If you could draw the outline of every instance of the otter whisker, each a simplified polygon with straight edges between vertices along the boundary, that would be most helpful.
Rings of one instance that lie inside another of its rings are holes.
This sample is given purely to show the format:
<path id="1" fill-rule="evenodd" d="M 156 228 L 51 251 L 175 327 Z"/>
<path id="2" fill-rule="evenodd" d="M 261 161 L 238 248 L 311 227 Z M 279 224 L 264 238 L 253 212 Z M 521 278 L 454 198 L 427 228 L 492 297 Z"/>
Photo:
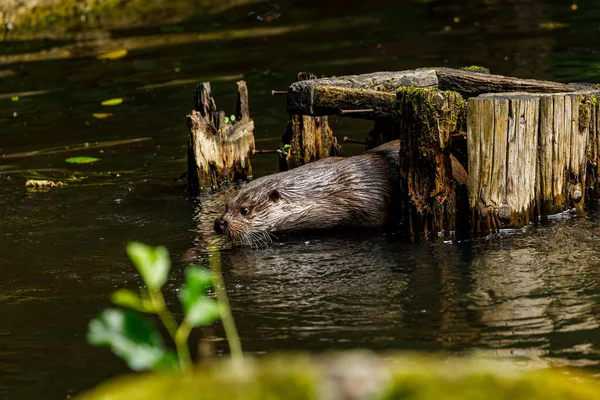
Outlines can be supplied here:
<path id="1" fill-rule="evenodd" d="M 268 247 L 269 243 L 271 243 L 271 241 L 269 237 L 265 231 L 261 231 L 259 236 L 261 244 L 265 247 Z"/>
<path id="2" fill-rule="evenodd" d="M 276 236 L 271 233 L 267 231 L 263 231 L 263 233 L 265 237 L 265 240 L 269 243 L 267 244 L 273 243 L 273 238 L 278 239 Z"/>
<path id="3" fill-rule="evenodd" d="M 250 246 L 251 248 L 255 246 L 258 250 L 258 246 L 256 243 L 256 233 L 253 232 L 249 235 L 247 235 L 245 236 L 248 242 L 247 242 Z"/>
<path id="4" fill-rule="evenodd" d="M 257 233 L 255 232 L 250 232 L 246 234 L 245 233 L 244 237 L 246 240 L 246 242 L 251 248 L 255 246 L 256 246 L 257 250 L 259 246 L 258 247 L 257 240 L 258 242 Z"/>
<path id="5" fill-rule="evenodd" d="M 250 232 L 242 236 L 249 246 L 252 247 L 256 246 L 257 250 L 261 246 L 268 247 L 268 244 L 272 242 L 271 238 L 269 236 L 268 232 L 264 231 L 258 232 Z"/>
<path id="6" fill-rule="evenodd" d="M 259 234 L 261 244 L 265 247 L 269 247 L 268 246 L 272 241 L 267 231 L 260 231 Z"/>

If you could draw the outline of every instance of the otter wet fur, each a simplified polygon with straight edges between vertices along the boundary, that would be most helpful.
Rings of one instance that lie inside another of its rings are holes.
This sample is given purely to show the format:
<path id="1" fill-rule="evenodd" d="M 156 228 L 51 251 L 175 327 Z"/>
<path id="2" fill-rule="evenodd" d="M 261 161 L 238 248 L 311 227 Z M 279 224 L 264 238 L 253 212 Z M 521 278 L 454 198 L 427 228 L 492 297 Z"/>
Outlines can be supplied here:
<path id="1" fill-rule="evenodd" d="M 266 245 L 272 241 L 272 232 L 313 229 L 323 229 L 343 226 L 354 227 L 382 227 L 391 220 L 391 204 L 399 187 L 398 178 L 399 141 L 392 141 L 359 155 L 351 157 L 332 157 L 313 162 L 291 170 L 259 178 L 244 185 L 236 195 L 228 202 L 224 214 L 214 222 L 214 228 L 217 233 L 225 234 L 235 242 L 252 246 Z"/>

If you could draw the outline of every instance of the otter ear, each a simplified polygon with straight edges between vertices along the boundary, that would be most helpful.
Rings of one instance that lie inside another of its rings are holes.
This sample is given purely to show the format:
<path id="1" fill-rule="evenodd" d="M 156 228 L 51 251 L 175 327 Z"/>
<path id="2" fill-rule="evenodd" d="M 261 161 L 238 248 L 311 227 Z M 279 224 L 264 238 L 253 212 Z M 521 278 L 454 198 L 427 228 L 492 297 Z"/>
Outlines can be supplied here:
<path id="1" fill-rule="evenodd" d="M 279 200 L 280 199 L 280 195 L 278 191 L 275 189 L 273 190 L 271 190 L 268 195 L 269 196 L 269 200 L 275 202 Z"/>

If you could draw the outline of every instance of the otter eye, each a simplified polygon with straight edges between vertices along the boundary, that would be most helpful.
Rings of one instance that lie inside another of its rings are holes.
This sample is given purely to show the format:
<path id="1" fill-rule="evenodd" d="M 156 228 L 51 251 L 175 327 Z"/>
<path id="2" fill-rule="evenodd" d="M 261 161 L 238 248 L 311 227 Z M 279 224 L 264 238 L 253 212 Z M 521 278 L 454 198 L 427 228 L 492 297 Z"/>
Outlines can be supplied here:
<path id="1" fill-rule="evenodd" d="M 243 208 L 240 208 L 240 213 L 244 216 L 245 216 L 249 213 L 249 209 L 245 207 L 241 207 Z"/>
<path id="2" fill-rule="evenodd" d="M 276 190 L 271 190 L 268 195 L 270 200 L 275 202 L 275 201 L 279 200 L 280 196 L 278 191 Z"/>

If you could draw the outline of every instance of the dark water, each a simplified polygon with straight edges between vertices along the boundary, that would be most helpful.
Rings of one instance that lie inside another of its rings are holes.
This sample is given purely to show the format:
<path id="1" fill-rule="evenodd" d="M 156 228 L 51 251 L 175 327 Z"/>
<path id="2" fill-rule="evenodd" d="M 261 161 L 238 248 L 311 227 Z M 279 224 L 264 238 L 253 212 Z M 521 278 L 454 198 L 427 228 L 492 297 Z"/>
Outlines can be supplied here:
<path id="1" fill-rule="evenodd" d="M 269 24 L 246 14 L 273 12 L 271 2 L 235 8 L 216 15 L 191 17 L 173 28 L 158 26 L 60 37 L 50 40 L 10 40 L 0 43 L 0 179 L 0 399 L 61 399 L 126 370 L 107 350 L 93 348 L 84 343 L 87 322 L 109 304 L 108 297 L 117 287 L 140 288 L 139 280 L 125 256 L 124 245 L 131 240 L 168 245 L 174 260 L 174 271 L 166 289 L 171 305 L 188 261 L 204 262 L 213 220 L 229 192 L 203 195 L 199 202 L 189 199 L 177 177 L 186 170 L 186 113 L 191 110 L 194 83 L 211 79 L 218 107 L 234 111 L 235 81 L 242 76 L 248 83 L 258 149 L 274 149 L 286 125 L 284 99 L 268 95 L 272 89 L 284 89 L 300 70 L 332 75 L 433 66 L 485 65 L 500 74 L 565 81 L 600 81 L 600 3 L 583 2 L 573 11 L 569 1 L 457 1 L 390 2 L 376 1 L 299 1 L 278 3 L 281 16 Z M 600 218 L 590 213 L 477 240 L 454 243 L 438 239 L 416 244 L 369 233 L 283 235 L 268 249 L 233 248 L 223 241 L 222 257 L 235 317 L 246 351 L 263 353 L 284 350 L 318 351 L 332 348 L 411 349 L 462 351 L 482 348 L 500 354 L 522 354 L 560 365 L 596 368 L 600 355 Z M 362 138 L 370 128 L 369 122 L 331 119 L 336 135 Z M 45 191 L 25 190 L 25 179 L 38 174 L 69 185 Z M 255 176 L 275 172 L 278 165 L 274 155 L 254 156 Z M 96 54 L 126 48 L 129 52 L 125 58 L 106 62 L 95 59 Z M 64 159 L 75 156 L 93 156 L 102 160 L 88 165 L 70 165 Z M 119 107 L 101 107 L 100 101 L 116 97 L 125 98 Z M 106 119 L 94 119 L 92 113 L 114 113 Z M 361 146 L 344 146 L 347 154 L 359 152 Z"/>

